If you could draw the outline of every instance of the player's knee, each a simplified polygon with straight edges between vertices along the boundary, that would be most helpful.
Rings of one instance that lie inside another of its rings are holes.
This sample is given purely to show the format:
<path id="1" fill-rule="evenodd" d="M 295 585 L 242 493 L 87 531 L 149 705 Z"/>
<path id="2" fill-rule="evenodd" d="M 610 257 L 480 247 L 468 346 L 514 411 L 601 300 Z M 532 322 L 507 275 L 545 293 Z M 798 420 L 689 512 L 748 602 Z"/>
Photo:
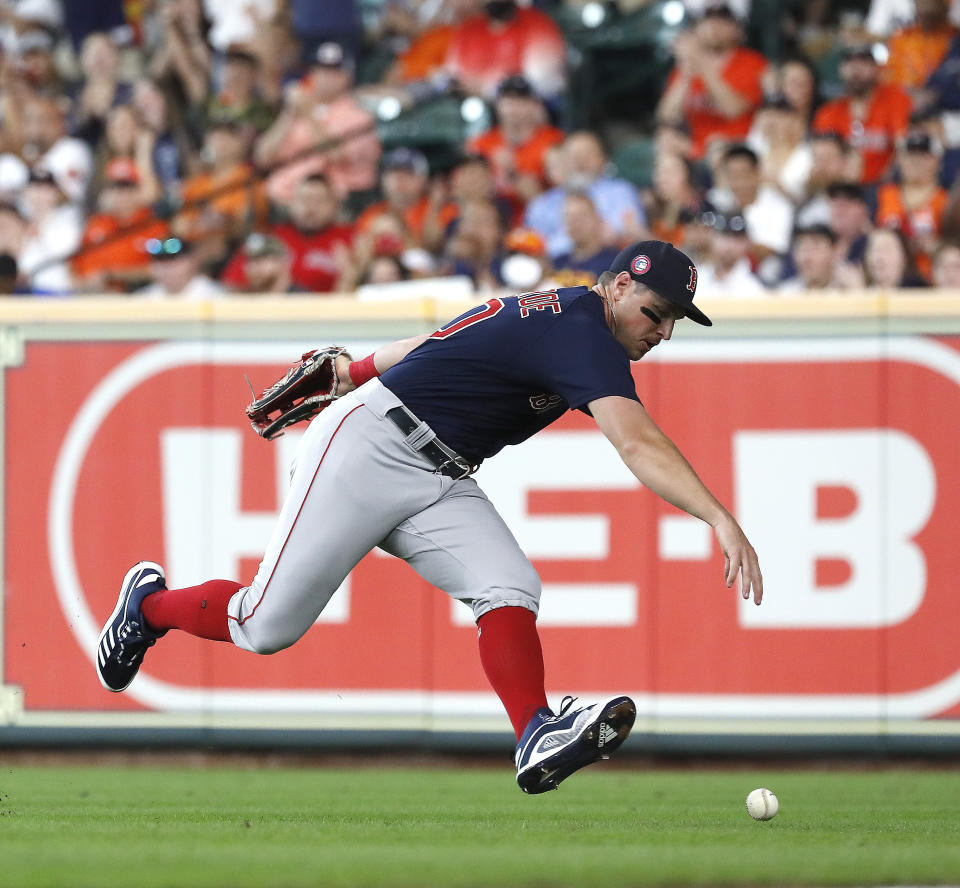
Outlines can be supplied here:
<path id="1" fill-rule="evenodd" d="M 531 565 L 528 571 L 522 576 L 515 576 L 509 585 L 494 586 L 487 589 L 473 600 L 474 618 L 478 619 L 484 614 L 492 610 L 502 607 L 523 607 L 538 614 L 541 591 L 541 580 Z"/>
<path id="2" fill-rule="evenodd" d="M 271 627 L 265 621 L 259 625 L 254 625 L 255 619 L 246 625 L 245 639 L 249 650 L 255 653 L 265 655 L 274 654 L 291 646 L 304 634 L 291 632 L 290 627 Z"/>

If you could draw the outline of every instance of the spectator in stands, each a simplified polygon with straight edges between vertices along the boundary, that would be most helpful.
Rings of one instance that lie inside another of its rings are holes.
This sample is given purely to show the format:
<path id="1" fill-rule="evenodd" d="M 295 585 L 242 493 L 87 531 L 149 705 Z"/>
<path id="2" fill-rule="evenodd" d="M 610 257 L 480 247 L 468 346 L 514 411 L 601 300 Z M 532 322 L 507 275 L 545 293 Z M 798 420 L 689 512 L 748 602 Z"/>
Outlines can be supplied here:
<path id="1" fill-rule="evenodd" d="M 542 191 L 546 180 L 544 155 L 549 147 L 564 141 L 564 132 L 549 124 L 544 105 L 527 80 L 518 74 L 503 80 L 498 90 L 496 102 L 497 125 L 469 142 L 467 148 L 469 152 L 484 155 L 490 162 L 498 192 L 523 204 Z"/>
<path id="2" fill-rule="evenodd" d="M 439 4 L 420 4 L 417 9 L 419 16 L 429 9 L 433 14 L 427 22 L 419 22 L 405 5 L 398 3 L 387 3 L 384 12 L 386 17 L 392 17 L 391 24 L 403 27 L 410 41 L 398 54 L 394 63 L 383 79 L 389 84 L 403 85 L 427 81 L 439 84 L 445 77 L 443 72 L 451 40 L 457 26 L 475 13 L 476 5 L 475 0 L 445 0 Z"/>
<path id="3" fill-rule="evenodd" d="M 310 56 L 325 42 L 335 42 L 344 47 L 347 52 L 354 54 L 359 50 L 363 35 L 363 23 L 360 5 L 356 0 L 325 0 L 321 4 L 315 0 L 288 0 L 287 5 L 293 30 L 302 45 L 305 55 Z"/>
<path id="4" fill-rule="evenodd" d="M 13 53 L 19 48 L 24 34 L 40 29 L 53 33 L 59 30 L 64 22 L 63 8 L 60 3 L 47 0 L 5 0 L 0 11 L 0 45 L 5 53 Z"/>
<path id="5" fill-rule="evenodd" d="M 301 181 L 289 206 L 290 222 L 271 225 L 269 232 L 286 244 L 291 256 L 291 275 L 294 283 L 305 291 L 313 293 L 331 292 L 335 290 L 341 274 L 348 270 L 354 238 L 354 227 L 340 222 L 341 203 L 329 181 L 321 174 L 314 174 Z M 246 286 L 242 257 L 238 252 L 226 267 L 221 279 L 228 286 L 242 288 Z"/>
<path id="6" fill-rule="evenodd" d="M 840 67 L 845 93 L 842 97 L 823 105 L 815 115 L 813 129 L 818 132 L 838 132 L 861 156 L 861 182 L 871 184 L 880 180 L 886 173 L 894 153 L 896 141 L 907 129 L 912 108 L 912 100 L 907 92 L 895 84 L 880 84 L 877 65 L 871 45 L 856 45 L 845 48 Z"/>
<path id="7" fill-rule="evenodd" d="M 105 33 L 94 33 L 85 38 L 80 56 L 81 81 L 73 104 L 72 133 L 95 148 L 102 137 L 107 115 L 111 108 L 130 101 L 132 94 L 132 86 L 119 80 L 119 56 L 116 45 L 110 35 Z"/>
<path id="8" fill-rule="evenodd" d="M 368 207 L 356 220 L 356 228 L 359 233 L 369 230 L 374 220 L 383 214 L 392 213 L 403 221 L 412 243 L 419 246 L 423 244 L 425 221 L 432 207 L 427 189 L 429 169 L 426 157 L 414 148 L 398 147 L 384 155 L 381 165 L 381 189 L 385 199 Z M 454 207 L 448 205 L 437 209 L 437 225 L 443 230 L 456 213 Z"/>
<path id="9" fill-rule="evenodd" d="M 201 273 L 199 260 L 189 242 L 175 237 L 160 239 L 149 239 L 144 246 L 151 260 L 149 268 L 152 283 L 136 291 L 136 295 L 149 298 L 177 298 L 190 301 L 214 298 L 223 295 L 223 286 Z"/>
<path id="10" fill-rule="evenodd" d="M 184 208 L 174 222 L 175 231 L 185 241 L 205 248 L 199 252 L 204 263 L 225 254 L 229 244 L 237 241 L 250 229 L 265 223 L 268 207 L 263 184 L 255 175 L 254 167 L 246 160 L 247 146 L 243 124 L 236 120 L 211 121 L 207 129 L 201 154 L 204 169 L 184 182 L 181 191 Z M 217 250 L 211 249 L 211 241 L 225 240 Z"/>
<path id="11" fill-rule="evenodd" d="M 11 254 L 0 252 L 0 295 L 10 296 L 18 294 L 18 284 L 19 272 L 17 260 Z"/>
<path id="12" fill-rule="evenodd" d="M 863 286 L 863 258 L 866 253 L 868 236 L 873 229 L 869 205 L 862 186 L 855 183 L 836 182 L 826 190 L 830 200 L 830 225 L 837 237 L 837 281 L 841 286 L 854 289 Z"/>
<path id="13" fill-rule="evenodd" d="M 960 48 L 960 36 L 955 36 L 939 64 L 930 74 L 922 90 L 917 95 L 917 106 L 923 110 L 950 111 L 955 112 L 960 110 Z"/>
<path id="14" fill-rule="evenodd" d="M 412 253 L 405 239 L 407 233 L 396 216 L 384 215 L 374 220 L 370 228 L 356 237 L 352 261 L 338 281 L 338 289 L 345 292 L 353 291 L 360 287 L 377 283 L 396 283 L 411 278 L 411 271 L 405 259 Z"/>
<path id="15" fill-rule="evenodd" d="M 380 254 L 373 257 L 361 278 L 361 285 L 371 285 L 397 283 L 409 279 L 410 275 L 401 258 L 393 254 Z"/>
<path id="16" fill-rule="evenodd" d="M 737 214 L 730 215 L 708 212 L 703 215 L 703 220 L 712 231 L 709 260 L 698 265 L 698 276 L 697 293 L 701 296 L 717 296 L 722 295 L 737 298 L 753 298 L 766 296 L 767 292 L 761 282 L 752 272 L 749 258 L 750 246 L 745 218 Z"/>
<path id="17" fill-rule="evenodd" d="M 542 237 L 534 231 L 520 227 L 508 231 L 503 242 L 505 256 L 500 268 L 500 274 L 506 286 L 514 292 L 528 291 L 558 286 L 556 280 L 549 277 L 550 263 L 546 255 L 546 246 Z"/>
<path id="18" fill-rule="evenodd" d="M 783 94 L 772 94 L 765 97 L 757 114 L 749 144 L 759 156 L 761 163 L 761 174 L 763 181 L 775 187 L 790 200 L 796 203 L 804 197 L 812 165 L 812 150 L 806 139 L 806 125 L 802 115 Z"/>
<path id="19" fill-rule="evenodd" d="M 153 158 L 156 137 L 152 129 L 142 125 L 132 104 L 117 104 L 107 112 L 102 136 L 94 160 L 94 170 L 89 191 L 95 195 L 102 186 L 105 166 L 116 157 L 126 159 L 135 166 L 143 204 L 154 203 L 161 195 L 160 184 L 154 171 Z"/>
<path id="20" fill-rule="evenodd" d="M 274 123 L 257 141 L 254 157 L 259 166 L 268 168 L 283 164 L 269 177 L 268 192 L 272 200 L 280 206 L 289 203 L 299 183 L 314 172 L 325 175 L 341 199 L 351 192 L 369 190 L 375 185 L 381 149 L 373 118 L 352 96 L 353 61 L 339 44 L 330 42 L 319 45 L 308 76 L 285 91 L 283 108 Z"/>
<path id="21" fill-rule="evenodd" d="M 92 33 L 110 33 L 115 35 L 118 41 L 128 41 L 132 38 L 134 29 L 140 24 L 140 12 L 130 5 L 125 15 L 123 0 L 100 0 L 94 3 L 64 3 L 62 11 L 52 7 L 47 7 L 57 13 L 62 12 L 62 21 L 58 21 L 53 27 L 58 29 L 61 25 L 69 38 L 74 52 L 79 52 L 87 36 Z"/>
<path id="22" fill-rule="evenodd" d="M 572 191 L 566 197 L 564 208 L 565 226 L 572 244 L 570 252 L 558 256 L 553 260 L 554 278 L 561 286 L 593 286 L 601 273 L 609 268 L 618 252 L 618 248 L 609 244 L 605 236 L 604 223 L 589 193 Z"/>
<path id="23" fill-rule="evenodd" d="M 934 253 L 932 274 L 934 286 L 941 289 L 960 290 L 960 245 L 953 242 L 943 242 Z"/>
<path id="24" fill-rule="evenodd" d="M 863 262 L 863 285 L 868 288 L 916 288 L 929 286 L 928 282 L 918 273 L 908 241 L 901 231 L 891 228 L 874 228 L 868 236 Z"/>
<path id="25" fill-rule="evenodd" d="M 557 158 L 559 171 L 550 177 L 559 180 L 555 187 L 540 195 L 527 206 L 526 225 L 539 233 L 547 242 L 549 255 L 555 256 L 570 252 L 573 243 L 564 223 L 564 206 L 568 192 L 584 192 L 590 197 L 600 217 L 602 228 L 601 234 L 605 245 L 614 245 L 643 238 L 647 235 L 646 214 L 636 188 L 625 179 L 613 178 L 607 174 L 608 160 L 602 144 L 595 134 L 580 130 L 570 135 L 563 144 L 563 156 Z"/>
<path id="26" fill-rule="evenodd" d="M 902 140 L 898 152 L 900 176 L 900 183 L 889 183 L 880 187 L 877 194 L 877 206 L 875 221 L 877 225 L 897 228 L 904 233 L 911 247 L 919 272 L 929 281 L 932 269 L 932 257 L 942 233 L 944 214 L 948 199 L 947 192 L 939 185 L 940 147 L 924 131 L 912 131 Z"/>
<path id="27" fill-rule="evenodd" d="M 496 205 L 490 201 L 471 201 L 462 207 L 458 224 L 447 245 L 446 256 L 451 264 L 451 273 L 469 276 L 478 291 L 497 289 L 505 284 L 500 270 L 505 257 L 504 240 L 505 230 Z"/>
<path id="28" fill-rule="evenodd" d="M 678 155 L 688 159 L 692 158 L 692 139 L 689 127 L 685 120 L 672 121 L 668 120 L 658 120 L 655 127 L 654 136 L 654 156 L 658 157 L 665 154 Z"/>
<path id="29" fill-rule="evenodd" d="M 504 79 L 516 75 L 522 75 L 539 95 L 549 99 L 559 95 L 565 86 L 566 45 L 559 28 L 549 16 L 535 7 L 522 7 L 512 0 L 473 0 L 474 14 L 455 27 L 450 39 L 445 62 L 445 70 L 466 92 L 491 99 Z"/>
<path id="30" fill-rule="evenodd" d="M 169 233 L 167 224 L 155 218 L 148 206 L 142 202 L 137 169 L 128 159 L 116 158 L 106 166 L 104 184 L 99 197 L 100 212 L 89 218 L 82 239 L 81 251 L 73 261 L 74 278 L 87 292 L 124 291 L 148 279 L 149 258 L 144 245 L 150 238 L 165 239 Z"/>
<path id="31" fill-rule="evenodd" d="M 14 203 L 0 202 L 0 253 L 12 256 L 17 261 L 21 252 L 26 232 L 26 222 L 20 211 Z"/>
<path id="32" fill-rule="evenodd" d="M 798 227 L 794 234 L 792 257 L 797 274 L 780 283 L 777 289 L 781 293 L 788 293 L 819 290 L 837 286 L 836 277 L 837 265 L 837 236 L 826 224 L 815 224 L 808 227 Z"/>
<path id="33" fill-rule="evenodd" d="M 768 66 L 765 56 L 742 46 L 743 32 L 738 20 L 729 5 L 709 5 L 694 27 L 677 35 L 675 46 L 675 65 L 657 109 L 658 120 L 676 123 L 685 119 L 691 132 L 693 157 L 698 160 L 705 155 L 708 143 L 714 137 L 741 140 L 747 136 L 754 114 L 762 98 L 762 81 Z"/>
<path id="34" fill-rule="evenodd" d="M 255 231 L 248 236 L 242 249 L 244 283 L 239 292 L 251 294 L 271 294 L 301 292 L 306 292 L 293 282 L 291 272 L 291 259 L 290 252 L 285 243 L 276 236 Z"/>
<path id="35" fill-rule="evenodd" d="M 78 207 L 69 203 L 50 173 L 34 169 L 23 195 L 22 206 L 28 223 L 18 260 L 20 271 L 29 282 L 30 293 L 65 294 L 72 289 L 72 281 L 67 261 L 80 244 L 83 231 L 83 217 Z"/>
<path id="36" fill-rule="evenodd" d="M 549 147 L 544 154 L 544 169 L 549 188 L 536 196 L 523 209 L 523 226 L 527 229 L 537 232 L 544 242 L 548 256 L 558 255 L 570 249 L 570 242 L 564 225 L 562 209 L 567 192 L 567 181 L 569 173 L 569 159 L 563 143 Z M 508 216 L 514 215 L 512 208 Z"/>
<path id="37" fill-rule="evenodd" d="M 835 132 L 813 133 L 810 138 L 811 166 L 804 195 L 795 217 L 796 225 L 803 227 L 819 224 L 829 225 L 831 214 L 830 198 L 827 193 L 828 187 L 834 183 L 859 182 L 859 155 L 852 151 L 842 136 Z"/>
<path id="38" fill-rule="evenodd" d="M 882 73 L 884 82 L 896 84 L 910 91 L 919 91 L 944 58 L 951 43 L 960 31 L 948 21 L 949 0 L 916 0 L 916 10 L 915 23 L 897 30 L 887 42 L 889 56 Z"/>
<path id="39" fill-rule="evenodd" d="M 54 42 L 49 31 L 42 29 L 31 29 L 21 34 L 18 39 L 14 63 L 17 75 L 34 94 L 51 98 L 59 98 L 64 93 L 64 87 L 53 56 Z"/>
<path id="40" fill-rule="evenodd" d="M 805 127 L 811 124 L 819 102 L 818 91 L 818 80 L 816 70 L 810 60 L 804 56 L 792 56 L 781 62 L 778 72 L 778 89 L 800 115 Z"/>
<path id="41" fill-rule="evenodd" d="M 684 243 L 686 227 L 702 210 L 702 200 L 694 182 L 694 170 L 692 162 L 681 155 L 669 154 L 656 154 L 654 164 L 652 188 L 647 197 L 646 214 L 653 237 L 680 246 Z"/>
<path id="42" fill-rule="evenodd" d="M 259 61 L 255 55 L 239 46 L 231 46 L 224 55 L 220 89 L 208 101 L 206 112 L 207 121 L 217 122 L 227 120 L 237 123 L 244 131 L 245 136 L 252 142 L 253 138 L 268 129 L 275 117 L 274 111 L 258 92 Z"/>
<path id="43" fill-rule="evenodd" d="M 9 153 L 0 155 L 0 203 L 6 202 L 13 203 L 18 200 L 29 179 L 29 169 L 18 156 Z"/>
<path id="44" fill-rule="evenodd" d="M 165 81 L 182 96 L 185 105 L 200 107 L 206 100 L 211 68 L 211 51 L 203 32 L 203 12 L 200 3 L 189 0 L 168 0 L 157 8 L 161 39 L 151 58 L 148 72 L 151 79 Z"/>
<path id="45" fill-rule="evenodd" d="M 636 187 L 626 179 L 610 177 L 607 173 L 609 162 L 602 143 L 597 135 L 588 131 L 579 131 L 571 134 L 564 143 L 567 166 L 566 184 L 569 189 L 587 192 L 591 198 L 604 226 L 606 239 L 611 243 L 622 245 L 648 236 L 645 212 Z"/>
<path id="46" fill-rule="evenodd" d="M 505 228 L 509 227 L 514 218 L 514 206 L 507 198 L 497 194 L 490 162 L 485 156 L 477 154 L 467 154 L 460 158 L 450 173 L 448 189 L 441 178 L 435 179 L 429 195 L 428 209 L 423 222 L 423 246 L 432 253 L 439 254 L 448 235 L 456 225 L 463 206 L 473 201 L 490 201 L 496 205 Z M 555 146 L 550 152 L 562 150 Z"/>
<path id="47" fill-rule="evenodd" d="M 184 128 L 176 125 L 171 119 L 166 95 L 154 81 L 142 77 L 134 83 L 132 91 L 132 104 L 141 129 L 148 130 L 152 138 L 151 160 L 154 172 L 162 191 L 171 194 L 177 187 L 181 178 L 196 165 L 193 147 Z"/>
<path id="48" fill-rule="evenodd" d="M 92 170 L 92 157 L 89 147 L 82 141 L 67 135 L 64 113 L 58 100 L 52 98 L 34 97 L 26 103 L 23 114 L 23 127 L 24 143 L 22 153 L 23 158 L 29 165 L 42 168 L 51 173 L 71 203 L 80 204 L 84 200 Z"/>
<path id="49" fill-rule="evenodd" d="M 264 12 L 251 5 L 247 7 L 256 21 L 255 33 L 249 41 L 241 42 L 257 60 L 257 87 L 260 98 L 272 108 L 278 107 L 283 97 L 283 88 L 288 78 L 301 69 L 303 59 L 311 57 L 319 44 L 331 39 L 329 36 L 310 46 L 300 43 L 292 30 L 291 21 L 285 2 L 280 2 L 269 12 Z M 321 14 L 329 13 L 329 3 L 315 11 Z M 333 39 L 342 46 L 349 48 L 349 41 Z"/>
<path id="50" fill-rule="evenodd" d="M 787 198 L 771 185 L 764 184 L 761 179 L 759 159 L 754 151 L 744 144 L 734 144 L 726 150 L 720 165 L 721 177 L 720 187 L 712 189 L 708 194 L 708 200 L 727 214 L 738 213 L 746 220 L 745 234 L 753 262 L 759 267 L 761 278 L 769 284 L 779 280 L 780 268 L 778 257 L 789 249 L 794 213 L 793 206 Z"/>
<path id="51" fill-rule="evenodd" d="M 202 0 L 203 13 L 210 26 L 206 38 L 211 47 L 222 57 L 229 53 L 234 44 L 251 42 L 255 38 L 257 30 L 264 20 L 274 14 L 279 4 L 276 0 Z M 324 3 L 324 11 L 329 11 L 336 4 L 331 0 Z"/>

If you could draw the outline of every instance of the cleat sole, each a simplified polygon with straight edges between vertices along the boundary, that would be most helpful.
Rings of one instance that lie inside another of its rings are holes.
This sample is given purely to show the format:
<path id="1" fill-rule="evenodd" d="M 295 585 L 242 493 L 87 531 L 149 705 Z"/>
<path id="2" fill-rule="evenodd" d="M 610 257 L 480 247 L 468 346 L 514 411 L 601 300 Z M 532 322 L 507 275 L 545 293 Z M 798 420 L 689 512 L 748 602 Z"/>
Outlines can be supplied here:
<path id="1" fill-rule="evenodd" d="M 599 760 L 608 760 L 628 737 L 636 718 L 636 706 L 629 697 L 619 697 L 596 720 L 588 725 L 577 740 L 551 760 L 518 776 L 516 781 L 526 794 L 537 794 L 558 788 L 559 783 L 580 769 Z M 599 738 L 603 733 L 601 725 L 615 732 L 601 743 Z"/>

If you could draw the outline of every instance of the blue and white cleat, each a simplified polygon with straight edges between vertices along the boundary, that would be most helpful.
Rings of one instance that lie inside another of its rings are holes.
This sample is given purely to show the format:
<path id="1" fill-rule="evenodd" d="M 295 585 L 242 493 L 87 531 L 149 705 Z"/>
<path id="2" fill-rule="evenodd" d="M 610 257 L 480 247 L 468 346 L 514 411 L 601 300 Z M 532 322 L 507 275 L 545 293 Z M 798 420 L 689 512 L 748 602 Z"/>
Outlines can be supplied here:
<path id="1" fill-rule="evenodd" d="M 104 688 L 113 692 L 120 692 L 127 688 L 138 672 L 146 652 L 166 631 L 155 632 L 147 626 L 141 611 L 142 602 L 147 595 L 166 588 L 163 568 L 152 562 L 145 561 L 137 564 L 128 571 L 124 579 L 116 607 L 103 628 L 98 640 L 96 659 L 98 677 Z"/>
<path id="2" fill-rule="evenodd" d="M 607 759 L 627 738 L 636 718 L 636 705 L 628 696 L 617 696 L 587 707 L 569 711 L 576 698 L 564 697 L 559 714 L 555 715 L 548 709 L 540 709 L 527 726 L 516 748 L 515 758 L 518 786 L 526 793 L 535 794 L 558 788 L 558 784 L 579 769 L 600 759 Z"/>

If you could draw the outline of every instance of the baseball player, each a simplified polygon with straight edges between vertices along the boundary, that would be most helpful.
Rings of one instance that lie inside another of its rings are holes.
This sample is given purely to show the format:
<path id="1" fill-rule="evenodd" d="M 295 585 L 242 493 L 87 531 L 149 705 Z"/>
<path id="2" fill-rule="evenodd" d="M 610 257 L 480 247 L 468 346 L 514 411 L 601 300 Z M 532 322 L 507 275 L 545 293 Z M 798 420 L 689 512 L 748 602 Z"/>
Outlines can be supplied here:
<path id="1" fill-rule="evenodd" d="M 481 461 L 533 435 L 572 408 L 589 413 L 640 482 L 666 500 L 711 525 L 725 558 L 723 576 L 729 588 L 739 575 L 742 597 L 762 601 L 762 579 L 755 551 L 732 516 L 707 489 L 673 443 L 659 430 L 638 399 L 630 365 L 669 338 L 681 317 L 709 327 L 712 323 L 694 304 L 697 270 L 685 253 L 662 241 L 641 241 L 622 251 L 596 285 L 490 298 L 433 333 L 389 344 L 359 362 L 339 353 L 334 359 L 336 399 L 308 426 L 297 451 L 290 489 L 256 575 L 248 585 L 220 579 L 177 591 L 166 589 L 162 567 L 141 561 L 126 574 L 115 609 L 100 635 L 96 660 L 100 681 L 109 691 L 123 691 L 134 678 L 148 648 L 172 628 L 267 655 L 290 646 L 308 630 L 348 573 L 375 546 L 404 559 L 425 579 L 472 608 L 478 626 L 480 659 L 486 676 L 505 707 L 517 737 L 517 782 L 527 794 L 551 790 L 576 770 L 610 754 L 626 740 L 637 713 L 632 699 L 620 695 L 575 710 L 569 697 L 556 714 L 547 705 L 541 647 L 536 626 L 541 581 L 502 519 L 471 476 Z M 290 374 L 264 395 L 284 387 Z"/>

